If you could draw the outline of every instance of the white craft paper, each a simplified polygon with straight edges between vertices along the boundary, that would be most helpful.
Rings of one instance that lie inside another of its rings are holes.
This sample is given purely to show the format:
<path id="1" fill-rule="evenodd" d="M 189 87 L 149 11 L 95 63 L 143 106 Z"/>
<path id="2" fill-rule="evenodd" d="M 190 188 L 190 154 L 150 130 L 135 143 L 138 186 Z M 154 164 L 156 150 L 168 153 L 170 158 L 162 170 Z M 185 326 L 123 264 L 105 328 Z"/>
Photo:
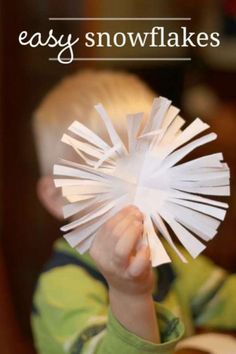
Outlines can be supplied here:
<path id="1" fill-rule="evenodd" d="M 217 153 L 205 156 L 183 163 L 182 159 L 195 149 L 200 146 L 216 139 L 216 133 L 211 133 L 198 137 L 210 127 L 198 118 L 183 130 L 185 122 L 183 118 L 179 116 L 179 109 L 171 105 L 171 101 L 163 97 L 159 97 L 154 100 L 149 118 L 141 132 L 143 113 L 127 114 L 127 129 L 128 143 L 126 147 L 116 131 L 109 116 L 101 104 L 95 106 L 110 139 L 110 145 L 81 123 L 74 121 L 67 130 L 73 133 L 73 137 L 68 134 L 63 135 L 62 142 L 71 146 L 83 160 L 84 164 L 63 160 L 61 164 L 54 165 L 55 187 L 62 187 L 62 194 L 69 202 L 63 209 L 65 218 L 73 216 L 73 221 L 61 228 L 66 232 L 65 237 L 69 244 L 82 253 L 87 251 L 91 245 L 96 233 L 109 218 L 128 204 L 133 204 L 139 207 L 144 215 L 144 227 L 143 242 L 148 243 L 151 250 L 152 265 L 157 266 L 171 261 L 162 241 L 169 244 L 183 262 L 188 262 L 174 242 L 171 235 L 170 229 L 193 258 L 197 257 L 206 247 L 205 243 L 215 237 L 218 228 L 225 215 L 229 204 L 216 200 L 212 200 L 209 196 L 229 195 L 230 191 L 229 187 L 230 173 L 227 164 L 223 162 L 223 153 Z"/>

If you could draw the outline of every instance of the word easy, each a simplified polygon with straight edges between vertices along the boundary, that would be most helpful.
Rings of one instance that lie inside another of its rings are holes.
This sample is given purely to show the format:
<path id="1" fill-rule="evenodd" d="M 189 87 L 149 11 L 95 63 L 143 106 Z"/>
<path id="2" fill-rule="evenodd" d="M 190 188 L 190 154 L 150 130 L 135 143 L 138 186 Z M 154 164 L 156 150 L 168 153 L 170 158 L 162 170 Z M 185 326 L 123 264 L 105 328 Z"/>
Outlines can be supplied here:
<path id="1" fill-rule="evenodd" d="M 33 48 L 40 46 L 44 47 L 47 46 L 53 48 L 53 47 L 57 47 L 62 48 L 57 57 L 58 61 L 62 64 L 67 64 L 71 63 L 74 59 L 74 53 L 73 46 L 77 43 L 79 42 L 79 37 L 73 38 L 72 34 L 68 34 L 67 36 L 63 34 L 61 35 L 57 38 L 54 34 L 53 29 L 49 30 L 49 31 L 47 39 L 45 40 L 42 39 L 42 35 L 39 31 L 35 33 L 31 36 L 30 37 L 27 31 L 22 31 L 19 36 L 19 43 L 24 46 L 28 45 Z M 66 58 L 62 58 L 64 54 Z"/>

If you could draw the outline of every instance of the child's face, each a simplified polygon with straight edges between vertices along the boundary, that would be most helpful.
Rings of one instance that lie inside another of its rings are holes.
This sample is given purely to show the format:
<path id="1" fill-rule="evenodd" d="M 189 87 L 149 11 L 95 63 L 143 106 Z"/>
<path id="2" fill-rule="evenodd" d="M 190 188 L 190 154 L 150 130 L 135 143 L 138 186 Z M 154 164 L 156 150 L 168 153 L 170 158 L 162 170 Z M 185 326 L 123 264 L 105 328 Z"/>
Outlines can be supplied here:
<path id="1" fill-rule="evenodd" d="M 52 216 L 60 220 L 63 219 L 62 207 L 65 203 L 64 199 L 62 196 L 60 188 L 56 188 L 54 184 L 53 177 L 51 176 L 41 176 L 37 183 L 37 194 L 39 199 L 41 203 Z"/>

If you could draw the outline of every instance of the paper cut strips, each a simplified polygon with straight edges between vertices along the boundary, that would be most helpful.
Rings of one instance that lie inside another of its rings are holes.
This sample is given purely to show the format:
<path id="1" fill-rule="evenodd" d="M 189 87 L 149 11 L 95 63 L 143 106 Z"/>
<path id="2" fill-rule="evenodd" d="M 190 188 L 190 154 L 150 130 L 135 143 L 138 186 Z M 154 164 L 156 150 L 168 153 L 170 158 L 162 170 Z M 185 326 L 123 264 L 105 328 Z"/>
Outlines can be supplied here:
<path id="1" fill-rule="evenodd" d="M 71 146 L 83 160 L 83 164 L 62 160 L 63 165 L 54 165 L 54 174 L 61 177 L 55 179 L 55 187 L 62 187 L 63 196 L 70 202 L 63 209 L 65 218 L 73 217 L 73 221 L 62 227 L 62 231 L 67 232 L 64 236 L 70 245 L 82 253 L 88 250 L 99 228 L 112 216 L 128 204 L 133 204 L 139 207 L 144 215 L 144 227 L 143 242 L 148 243 L 150 247 L 153 267 L 172 261 L 163 245 L 163 239 L 173 248 L 182 261 L 187 262 L 172 239 L 171 230 L 193 258 L 197 257 L 206 247 L 204 243 L 214 238 L 220 223 L 224 218 L 228 204 L 211 199 L 211 196 L 228 196 L 230 192 L 229 181 L 230 175 L 228 166 L 223 161 L 222 152 L 201 157 L 188 162 L 179 162 L 192 151 L 200 146 L 216 139 L 216 133 L 211 133 L 198 137 L 202 133 L 210 127 L 198 118 L 182 130 L 185 121 L 179 116 L 179 109 L 171 105 L 171 101 L 160 96 L 154 100 L 150 116 L 141 132 L 140 129 L 143 117 L 142 113 L 131 114 L 127 116 L 128 147 L 126 147 L 114 127 L 110 118 L 101 104 L 95 106 L 103 122 L 111 141 L 110 145 L 89 129 L 78 121 L 73 122 L 68 129 L 77 139 L 68 134 L 63 135 L 62 142 Z"/>

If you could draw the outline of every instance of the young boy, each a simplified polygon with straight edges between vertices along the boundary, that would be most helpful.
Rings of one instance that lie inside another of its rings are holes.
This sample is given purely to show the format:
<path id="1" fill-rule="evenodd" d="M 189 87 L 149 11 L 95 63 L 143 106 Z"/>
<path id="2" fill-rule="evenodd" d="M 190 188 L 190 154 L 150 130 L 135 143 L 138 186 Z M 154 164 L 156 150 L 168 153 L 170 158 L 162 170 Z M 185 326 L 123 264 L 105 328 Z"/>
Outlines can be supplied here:
<path id="1" fill-rule="evenodd" d="M 32 316 L 32 324 L 35 341 L 38 353 L 45 354 L 75 353 L 79 354 L 145 354 L 150 353 L 161 354 L 173 353 L 176 344 L 183 334 L 190 335 L 194 332 L 194 326 L 227 329 L 236 329 L 236 308 L 235 299 L 232 295 L 236 289 L 236 281 L 234 276 L 227 276 L 226 272 L 219 268 L 203 257 L 190 261 L 187 265 L 181 263 L 168 248 L 174 264 L 167 264 L 152 270 L 149 258 L 149 249 L 143 246 L 137 250 L 137 245 L 143 231 L 143 214 L 134 206 L 127 206 L 107 222 L 98 232 L 89 253 L 81 255 L 75 251 L 61 238 L 56 242 L 53 255 L 40 276 L 34 298 L 34 310 Z M 34 130 L 42 176 L 39 180 L 37 190 L 42 203 L 53 216 L 62 219 L 62 210 L 63 200 L 60 190 L 55 188 L 52 175 L 52 167 L 59 157 L 65 157 L 66 149 L 59 141 L 62 134 L 73 120 L 78 120 L 102 136 L 103 132 L 93 106 L 100 102 L 104 105 L 116 128 L 122 136 L 125 125 L 126 114 L 141 111 L 148 115 L 155 94 L 135 76 L 126 73 L 106 71 L 82 71 L 61 82 L 45 99 L 36 112 L 34 118 Z"/>

